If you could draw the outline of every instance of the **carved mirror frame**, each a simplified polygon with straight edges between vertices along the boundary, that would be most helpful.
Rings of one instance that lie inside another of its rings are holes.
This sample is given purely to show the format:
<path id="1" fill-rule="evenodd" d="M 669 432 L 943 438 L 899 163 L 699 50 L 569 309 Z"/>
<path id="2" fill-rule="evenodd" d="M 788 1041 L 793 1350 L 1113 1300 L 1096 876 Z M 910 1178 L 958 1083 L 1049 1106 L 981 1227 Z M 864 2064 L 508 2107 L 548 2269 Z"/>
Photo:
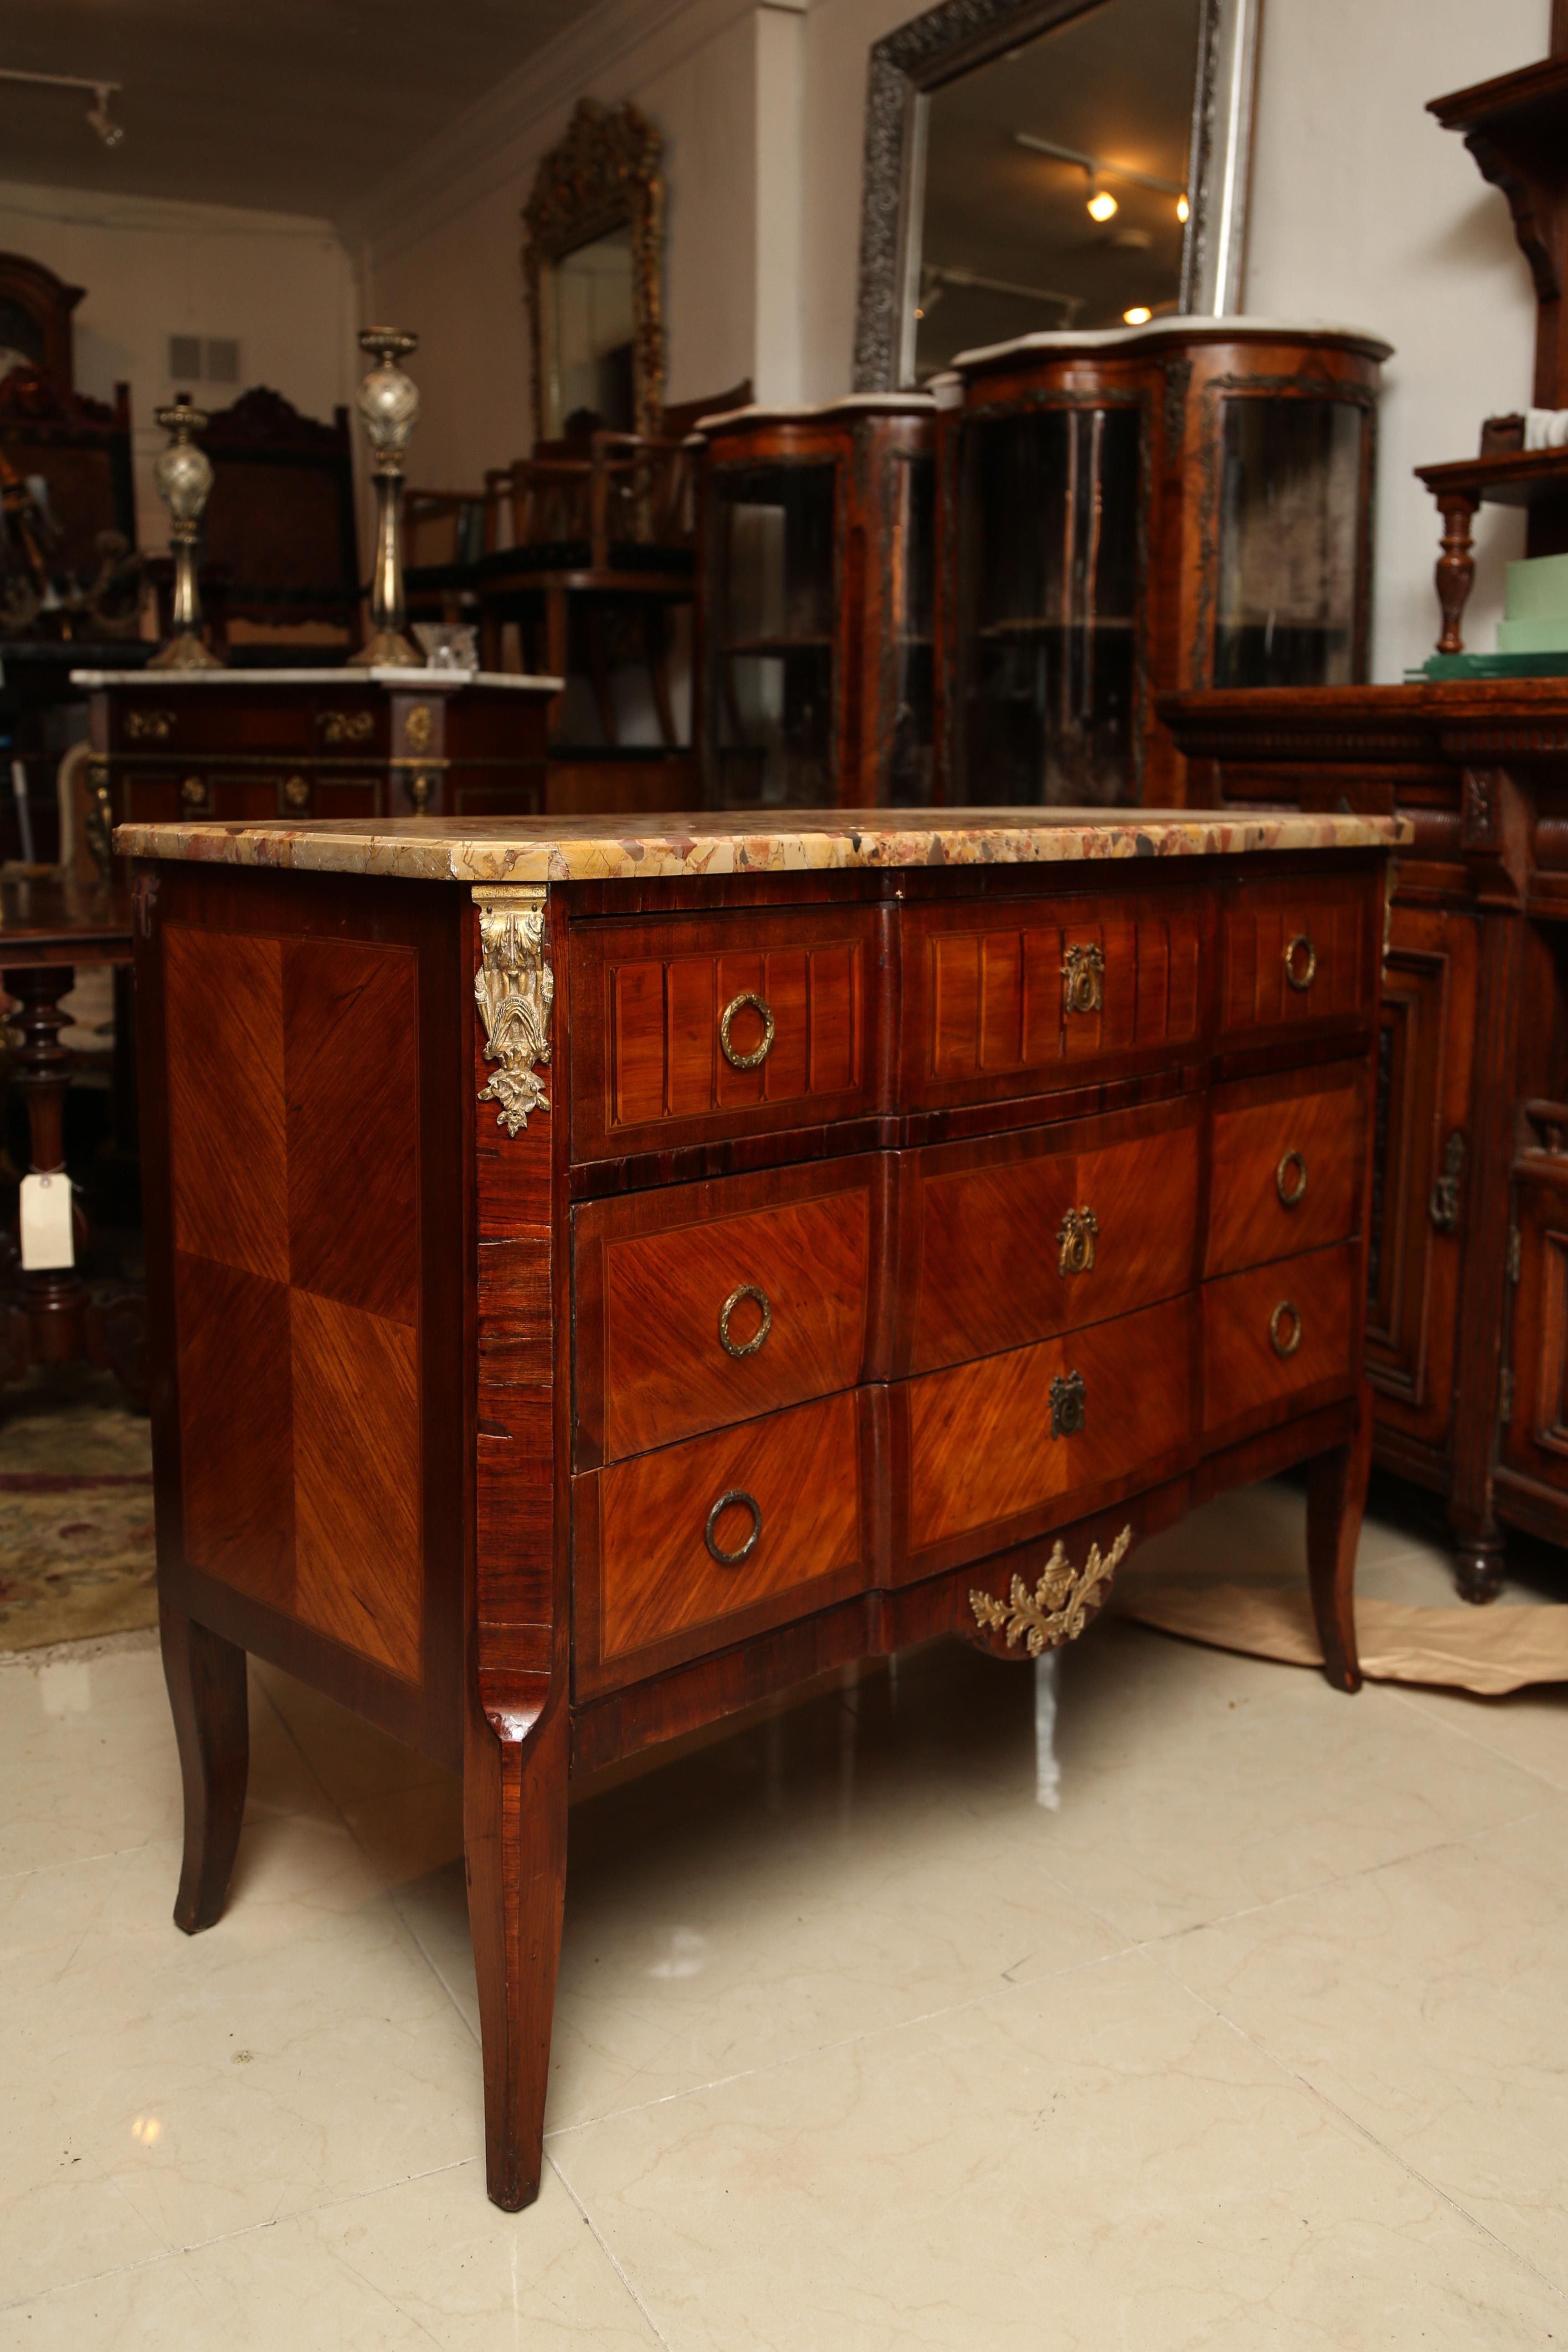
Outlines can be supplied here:
<path id="1" fill-rule="evenodd" d="M 854 383 L 859 392 L 896 390 L 913 384 L 915 289 L 920 270 L 926 104 L 931 91 L 1098 4 L 1100 0 L 944 0 L 874 45 L 869 57 Z M 1203 0 L 1190 151 L 1190 212 L 1184 236 L 1179 310 L 1186 314 L 1227 314 L 1239 303 L 1260 0 Z"/>
<path id="2" fill-rule="evenodd" d="M 522 217 L 527 238 L 521 255 L 531 331 L 531 383 L 535 438 L 543 437 L 546 313 L 549 271 L 570 253 L 625 225 L 631 232 L 634 332 L 634 405 L 637 430 L 656 435 L 662 414 L 666 365 L 662 295 L 664 190 L 661 134 L 630 101 L 611 108 L 582 98 L 561 143 L 541 160 Z"/>

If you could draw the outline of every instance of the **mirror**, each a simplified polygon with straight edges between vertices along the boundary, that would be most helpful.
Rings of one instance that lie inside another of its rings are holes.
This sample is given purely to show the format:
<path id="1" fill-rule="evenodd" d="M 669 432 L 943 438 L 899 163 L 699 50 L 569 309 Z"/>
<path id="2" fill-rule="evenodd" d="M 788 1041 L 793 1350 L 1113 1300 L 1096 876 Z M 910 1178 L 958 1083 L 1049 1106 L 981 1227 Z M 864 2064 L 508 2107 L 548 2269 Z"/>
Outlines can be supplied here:
<path id="1" fill-rule="evenodd" d="M 1258 0 L 947 0 L 873 47 L 868 100 L 856 360 L 857 390 L 891 389 L 924 383 L 962 352 L 1037 331 L 1133 325 L 1174 313 L 1234 310 L 1237 298 Z"/>
<path id="2" fill-rule="evenodd" d="M 660 426 L 665 372 L 661 292 L 663 192 L 660 136 L 634 105 L 607 109 L 585 99 L 579 102 L 562 144 L 542 159 L 523 218 L 527 234 L 523 259 L 531 327 L 534 427 L 537 439 L 560 439 L 572 420 L 587 417 L 614 429 L 656 434 Z"/>

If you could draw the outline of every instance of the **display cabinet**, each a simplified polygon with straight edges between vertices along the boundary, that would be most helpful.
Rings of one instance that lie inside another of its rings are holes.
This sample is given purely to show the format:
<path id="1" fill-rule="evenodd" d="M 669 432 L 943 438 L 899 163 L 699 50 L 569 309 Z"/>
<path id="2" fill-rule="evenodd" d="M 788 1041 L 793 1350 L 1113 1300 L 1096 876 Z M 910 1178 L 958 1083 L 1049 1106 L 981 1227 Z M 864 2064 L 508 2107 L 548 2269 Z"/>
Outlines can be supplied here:
<path id="1" fill-rule="evenodd" d="M 703 421 L 707 455 L 700 496 L 701 582 L 696 658 L 696 724 L 705 795 L 710 806 L 921 804 L 933 797 L 932 563 L 934 484 L 933 402 L 928 394 L 858 395 L 816 410 L 749 408 Z"/>
<path id="2" fill-rule="evenodd" d="M 939 572 L 935 609 L 938 764 L 947 799 L 961 803 L 1182 805 L 1184 762 L 1155 719 L 1153 694 L 1176 688 L 1349 685 L 1366 677 L 1376 396 L 1385 342 L 1354 331 L 1187 317 L 1090 334 L 1045 333 L 963 356 L 941 386 Z"/>

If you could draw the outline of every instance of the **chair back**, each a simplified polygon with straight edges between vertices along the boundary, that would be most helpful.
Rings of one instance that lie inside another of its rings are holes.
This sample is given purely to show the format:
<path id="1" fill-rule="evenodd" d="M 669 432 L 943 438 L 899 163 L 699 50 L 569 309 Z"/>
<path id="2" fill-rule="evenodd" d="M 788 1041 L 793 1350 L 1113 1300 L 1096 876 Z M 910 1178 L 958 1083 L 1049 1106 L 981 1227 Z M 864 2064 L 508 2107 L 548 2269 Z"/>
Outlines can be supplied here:
<path id="1" fill-rule="evenodd" d="M 348 411 L 339 406 L 331 425 L 301 415 L 280 394 L 257 386 L 212 416 L 199 441 L 212 462 L 215 478 L 204 520 L 204 563 L 224 575 L 223 602 L 227 621 L 250 625 L 244 633 L 251 638 L 270 626 L 282 632 L 307 623 L 329 625 L 352 645 L 359 642 L 361 588 Z"/>

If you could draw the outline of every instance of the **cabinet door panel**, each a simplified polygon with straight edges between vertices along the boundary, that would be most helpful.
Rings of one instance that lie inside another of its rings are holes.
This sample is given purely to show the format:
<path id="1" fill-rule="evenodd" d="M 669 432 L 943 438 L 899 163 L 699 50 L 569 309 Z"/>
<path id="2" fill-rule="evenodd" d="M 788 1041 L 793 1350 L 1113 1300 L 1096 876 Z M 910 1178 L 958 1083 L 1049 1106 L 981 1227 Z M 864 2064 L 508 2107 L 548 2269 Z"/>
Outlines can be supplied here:
<path id="1" fill-rule="evenodd" d="M 1436 1450 L 1447 1445 L 1452 1423 L 1466 1181 L 1463 1156 L 1470 1118 L 1479 942 L 1476 919 L 1446 911 L 1394 905 L 1378 1041 L 1365 1349 L 1379 1423 Z M 1433 1222 L 1435 1191 L 1457 1138 L 1459 1160 L 1452 1226 Z"/>
<path id="2" fill-rule="evenodd" d="M 1521 1157 L 1515 1171 L 1515 1221 L 1519 1234 L 1520 1278 L 1513 1296 L 1510 1359 L 1512 1376 L 1512 1402 L 1502 1446 L 1507 1467 L 1547 1486 L 1568 1491 L 1568 1166 L 1551 1164 L 1561 1155 L 1530 1151 Z"/>

